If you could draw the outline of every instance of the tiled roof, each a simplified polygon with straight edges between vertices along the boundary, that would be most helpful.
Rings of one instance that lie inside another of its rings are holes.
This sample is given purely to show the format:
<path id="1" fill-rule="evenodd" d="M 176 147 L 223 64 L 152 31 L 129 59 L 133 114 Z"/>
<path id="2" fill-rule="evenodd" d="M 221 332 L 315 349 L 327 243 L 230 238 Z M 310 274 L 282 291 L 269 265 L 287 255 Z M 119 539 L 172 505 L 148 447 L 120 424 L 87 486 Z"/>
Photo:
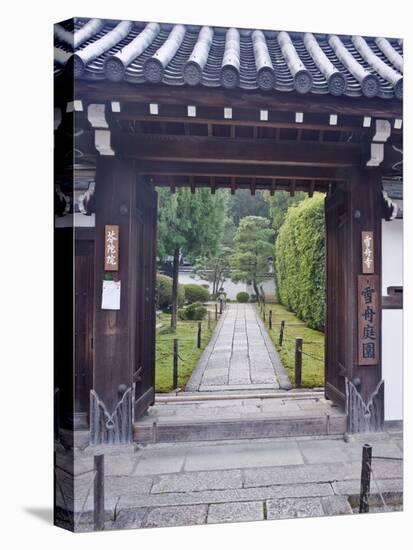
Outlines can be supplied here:
<path id="1" fill-rule="evenodd" d="M 174 85 L 200 85 L 214 87 L 291 91 L 305 93 L 392 98 L 402 98 L 403 78 L 402 40 L 377 37 L 346 36 L 276 31 L 134 22 L 76 18 L 55 26 L 55 75 L 61 74 L 69 62 L 77 79 L 124 81 L 138 84 L 146 82 Z"/>

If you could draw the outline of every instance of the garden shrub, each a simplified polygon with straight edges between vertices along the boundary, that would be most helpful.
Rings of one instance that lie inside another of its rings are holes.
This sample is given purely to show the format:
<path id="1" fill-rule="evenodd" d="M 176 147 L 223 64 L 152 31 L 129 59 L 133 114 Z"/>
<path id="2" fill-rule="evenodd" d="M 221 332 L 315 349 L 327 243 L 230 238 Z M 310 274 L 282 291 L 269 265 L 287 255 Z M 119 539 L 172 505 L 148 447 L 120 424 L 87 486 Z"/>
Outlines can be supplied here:
<path id="1" fill-rule="evenodd" d="M 184 286 L 185 296 L 185 300 L 190 304 L 197 302 L 205 302 L 209 300 L 209 290 L 200 285 L 194 284 L 186 284 Z"/>
<path id="2" fill-rule="evenodd" d="M 186 307 L 186 308 L 180 311 L 179 315 L 181 319 L 186 320 L 200 320 L 204 319 L 207 313 L 207 309 L 202 303 L 198 302 L 194 302 Z"/>
<path id="3" fill-rule="evenodd" d="M 308 323 L 309 327 L 321 330 L 325 327 L 325 237 L 324 214 L 324 195 L 318 195 L 304 200 L 297 205 L 290 207 L 284 222 L 280 229 L 276 242 L 275 249 L 276 284 L 280 302 L 296 314 L 299 318 Z"/>
<path id="4" fill-rule="evenodd" d="M 163 310 L 171 307 L 172 303 L 172 278 L 162 274 L 157 273 L 156 278 L 156 288 L 158 300 L 157 303 L 157 307 Z M 178 285 L 178 305 L 182 306 L 185 298 L 184 293 L 184 289 L 182 285 Z"/>
<path id="5" fill-rule="evenodd" d="M 236 298 L 237 302 L 241 303 L 245 303 L 248 302 L 250 297 L 248 292 L 242 291 L 238 293 L 237 292 Z"/>

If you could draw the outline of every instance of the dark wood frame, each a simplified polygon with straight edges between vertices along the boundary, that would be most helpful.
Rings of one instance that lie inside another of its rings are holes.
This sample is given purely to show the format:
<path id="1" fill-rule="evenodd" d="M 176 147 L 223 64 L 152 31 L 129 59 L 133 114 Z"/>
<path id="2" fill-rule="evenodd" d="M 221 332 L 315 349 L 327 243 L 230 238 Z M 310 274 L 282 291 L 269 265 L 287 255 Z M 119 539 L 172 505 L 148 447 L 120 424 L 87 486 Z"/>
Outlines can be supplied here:
<path id="1" fill-rule="evenodd" d="M 138 316 L 143 315 L 145 298 L 138 290 L 136 263 L 140 253 L 149 260 L 145 276 L 150 283 L 149 300 L 153 300 L 154 285 L 156 208 L 151 207 L 148 221 L 150 240 L 140 242 L 139 229 L 143 222 L 136 208 L 137 186 L 170 186 L 172 191 L 179 185 L 190 186 L 193 191 L 198 187 L 210 187 L 212 192 L 219 187 L 230 188 L 233 193 L 237 188 L 266 189 L 273 193 L 279 188 L 293 193 L 298 190 L 327 192 L 327 219 L 329 208 L 337 209 L 338 214 L 327 220 L 327 319 L 326 346 L 326 396 L 344 406 L 346 401 L 345 379 L 355 385 L 363 400 L 368 401 L 381 379 L 381 364 L 366 369 L 357 365 L 357 276 L 361 271 L 361 230 L 374 231 L 376 275 L 381 276 L 381 175 L 393 161 L 394 150 L 385 146 L 385 162 L 382 168 L 366 168 L 374 128 L 363 128 L 362 119 L 366 116 L 391 120 L 402 117 L 402 104 L 397 100 L 304 96 L 294 92 L 288 93 L 177 87 L 160 85 L 75 81 L 56 84 L 56 106 L 64 112 L 67 101 L 78 100 L 84 109 L 73 114 L 68 124 L 57 130 L 56 157 L 62 166 L 60 179 L 73 175 L 64 162 L 65 154 L 73 145 L 66 128 L 83 129 L 81 136 L 75 138 L 76 147 L 84 151 L 85 173 L 90 174 L 96 165 L 95 210 L 96 214 L 95 333 L 93 388 L 109 411 L 115 409 L 125 387 L 134 387 L 135 415 L 141 415 L 154 400 L 154 304 L 150 305 L 145 334 L 139 327 Z M 121 243 L 119 275 L 122 283 L 120 312 L 101 311 L 99 303 L 103 273 L 103 228 L 105 224 L 120 224 Z M 87 106 L 92 103 L 104 104 L 114 156 L 103 158 L 95 148 L 95 130 L 87 119 Z M 331 252 L 337 227 L 342 227 L 342 249 L 339 255 Z M 333 310 L 333 294 L 340 276 L 340 318 Z M 137 351 L 143 339 L 150 340 L 150 350 L 143 360 Z M 197 105 L 197 120 L 187 117 L 187 105 Z M 149 116 L 149 103 L 159 103 L 159 116 Z M 205 135 L 195 136 L 191 134 L 197 124 L 204 125 Z M 233 109 L 233 119 L 223 119 L 223 109 L 229 106 Z M 258 116 L 261 109 L 269 110 L 269 121 L 261 121 Z M 294 117 L 296 111 L 304 113 L 304 124 L 296 123 Z M 339 124 L 333 127 L 328 120 L 332 113 L 339 116 Z M 389 141 L 401 142 L 401 132 L 393 131 Z M 342 356 L 335 356 L 334 347 L 339 340 L 342 346 Z M 121 104 L 120 113 L 111 112 L 111 101 Z M 142 372 L 142 360 L 153 368 L 148 374 Z M 314 138 L 303 142 L 306 130 L 314 133 Z M 156 130 L 148 134 L 141 132 L 145 124 Z M 287 142 L 282 132 L 290 133 L 294 140 Z M 332 261 L 341 271 L 341 275 L 334 274 Z M 350 133 L 358 136 L 354 144 L 348 137 Z M 79 235 L 88 231 L 76 230 Z M 115 357 L 117 368 L 112 369 Z"/>

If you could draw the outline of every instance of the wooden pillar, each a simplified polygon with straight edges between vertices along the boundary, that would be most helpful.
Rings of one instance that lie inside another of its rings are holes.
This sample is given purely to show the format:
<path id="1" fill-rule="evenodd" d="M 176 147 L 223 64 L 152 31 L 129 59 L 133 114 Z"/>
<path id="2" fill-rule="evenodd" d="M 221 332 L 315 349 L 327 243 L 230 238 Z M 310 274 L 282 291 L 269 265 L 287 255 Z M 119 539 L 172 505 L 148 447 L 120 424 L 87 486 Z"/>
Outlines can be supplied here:
<path id="1" fill-rule="evenodd" d="M 123 443 L 131 440 L 132 432 L 133 373 L 135 369 L 136 269 L 134 262 L 136 255 L 137 236 L 136 225 L 136 176 L 133 162 L 115 158 L 99 158 L 97 167 L 95 196 L 96 206 L 95 277 L 95 316 L 93 389 L 91 393 L 91 440 L 92 444 L 107 443 Z M 111 274 L 120 281 L 120 309 L 115 310 L 102 309 L 102 293 L 103 281 L 110 273 L 105 271 L 105 225 L 119 225 L 119 262 L 118 271 Z"/>
<path id="2" fill-rule="evenodd" d="M 348 368 L 346 386 L 348 417 L 350 431 L 373 431 L 382 429 L 384 420 L 384 384 L 382 380 L 381 357 L 381 282 L 382 262 L 381 258 L 382 240 L 382 202 L 381 173 L 379 169 L 360 169 L 352 174 L 348 187 L 348 203 L 349 213 L 347 298 L 348 331 L 347 362 Z M 372 246 L 374 262 L 372 277 L 376 281 L 375 294 L 374 321 L 375 325 L 374 344 L 375 357 L 371 364 L 361 364 L 359 348 L 362 343 L 360 332 L 360 324 L 363 318 L 362 304 L 359 298 L 358 278 L 363 272 L 362 232 L 372 232 L 373 241 Z"/>
<path id="3" fill-rule="evenodd" d="M 346 407 L 348 415 L 348 424 L 350 432 L 377 430 L 383 427 L 383 412 L 384 388 L 381 376 L 381 227 L 382 207 L 381 174 L 379 169 L 370 169 L 360 168 L 352 173 L 348 182 L 335 186 L 326 199 L 327 281 L 326 356 L 325 384 L 327 397 Z M 362 341 L 359 332 L 361 324 L 361 317 L 358 282 L 359 276 L 363 274 L 362 255 L 362 232 L 372 232 L 373 241 L 374 271 L 371 275 L 376 284 L 374 317 L 375 321 L 374 336 L 375 358 L 368 364 L 362 364 L 359 351 Z"/>

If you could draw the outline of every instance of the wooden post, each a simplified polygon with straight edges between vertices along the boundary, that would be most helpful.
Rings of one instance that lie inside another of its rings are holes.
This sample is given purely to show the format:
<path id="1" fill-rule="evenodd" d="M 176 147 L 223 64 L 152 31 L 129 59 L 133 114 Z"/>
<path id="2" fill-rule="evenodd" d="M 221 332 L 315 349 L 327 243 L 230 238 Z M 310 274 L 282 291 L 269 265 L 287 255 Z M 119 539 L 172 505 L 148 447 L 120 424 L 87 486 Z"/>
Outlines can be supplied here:
<path id="1" fill-rule="evenodd" d="M 263 318 L 265 324 L 266 321 L 266 312 L 264 307 L 263 312 Z"/>
<path id="2" fill-rule="evenodd" d="M 269 313 L 269 328 L 271 331 L 272 327 L 272 310 L 270 310 Z"/>
<path id="3" fill-rule="evenodd" d="M 216 302 L 215 304 L 215 318 L 216 322 L 218 318 L 218 307 Z"/>
<path id="4" fill-rule="evenodd" d="M 380 168 L 365 168 L 361 167 L 349 173 L 349 181 L 338 185 L 326 199 L 326 252 L 327 296 L 325 348 L 325 396 L 347 410 L 349 432 L 378 431 L 383 430 L 384 416 L 384 384 L 381 371 L 381 263 L 382 237 L 382 191 L 381 184 L 382 174 Z M 363 232 L 368 232 L 372 236 L 371 249 L 375 270 L 372 276 L 378 291 L 375 295 L 374 317 L 376 322 L 375 331 L 374 349 L 370 356 L 374 360 L 374 364 L 366 365 L 360 363 L 359 350 L 363 343 L 360 337 L 360 324 L 364 321 L 359 306 L 360 301 L 358 281 L 359 275 L 363 274 L 363 253 L 362 238 Z M 371 400 L 373 405 L 371 409 L 372 414 L 367 415 L 366 411 Z"/>
<path id="5" fill-rule="evenodd" d="M 369 501 L 368 503 L 370 492 L 371 466 L 372 460 L 372 447 L 368 444 L 364 444 L 362 451 L 362 462 L 361 475 L 360 496 L 359 513 L 369 513 Z"/>
<path id="6" fill-rule="evenodd" d="M 297 388 L 301 387 L 302 375 L 302 338 L 297 337 L 295 340 L 295 385 Z"/>
<path id="7" fill-rule="evenodd" d="M 282 320 L 280 326 L 279 343 L 280 348 L 282 346 L 284 334 L 285 320 Z"/>
<path id="8" fill-rule="evenodd" d="M 198 321 L 197 341 L 197 346 L 199 350 L 201 347 L 201 336 L 202 326 L 201 321 Z"/>
<path id="9" fill-rule="evenodd" d="M 174 337 L 173 344 L 173 389 L 177 389 L 178 385 L 178 339 Z"/>
<path id="10" fill-rule="evenodd" d="M 94 482 L 94 530 L 97 531 L 104 530 L 105 522 L 104 487 L 104 454 L 94 455 L 94 469 L 95 473 Z"/>
<path id="11" fill-rule="evenodd" d="M 224 299 L 220 298 L 220 309 L 219 313 L 222 314 L 223 312 L 223 300 Z"/>
<path id="12" fill-rule="evenodd" d="M 209 309 L 208 311 L 208 330 L 212 329 L 211 328 L 211 313 Z"/>

